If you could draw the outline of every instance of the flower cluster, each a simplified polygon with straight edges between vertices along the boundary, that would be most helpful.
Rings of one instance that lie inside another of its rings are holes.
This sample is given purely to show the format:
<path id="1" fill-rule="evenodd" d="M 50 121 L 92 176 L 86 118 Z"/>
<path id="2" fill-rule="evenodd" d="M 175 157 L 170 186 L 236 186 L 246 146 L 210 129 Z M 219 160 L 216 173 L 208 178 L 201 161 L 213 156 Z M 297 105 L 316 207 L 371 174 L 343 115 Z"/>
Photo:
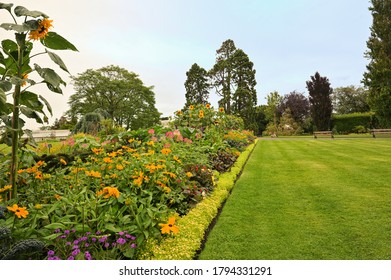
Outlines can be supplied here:
<path id="1" fill-rule="evenodd" d="M 107 259 L 119 259 L 125 256 L 132 257 L 137 246 L 135 241 L 136 237 L 125 231 L 118 232 L 114 237 L 109 234 L 104 234 L 100 231 L 96 231 L 95 234 L 88 232 L 79 237 L 75 229 L 68 230 L 70 229 L 63 230 L 57 229 L 53 232 L 58 235 L 54 247 L 47 252 L 47 260 L 85 260 L 102 259 L 102 255 Z"/>

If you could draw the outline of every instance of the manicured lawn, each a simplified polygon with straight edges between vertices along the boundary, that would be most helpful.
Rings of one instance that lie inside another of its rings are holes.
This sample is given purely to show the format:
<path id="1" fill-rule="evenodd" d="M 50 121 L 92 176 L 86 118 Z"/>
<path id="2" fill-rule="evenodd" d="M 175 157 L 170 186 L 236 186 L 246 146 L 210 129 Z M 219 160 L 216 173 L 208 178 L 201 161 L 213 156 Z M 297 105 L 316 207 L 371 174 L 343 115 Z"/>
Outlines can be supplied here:
<path id="1" fill-rule="evenodd" d="M 257 145 L 210 235 L 199 258 L 204 259 L 240 259 L 301 260 L 312 259 L 327 260 L 331 259 L 344 260 L 391 259 L 391 139 L 368 139 L 340 139 L 330 140 L 326 139 L 276 140 L 260 140 Z"/>

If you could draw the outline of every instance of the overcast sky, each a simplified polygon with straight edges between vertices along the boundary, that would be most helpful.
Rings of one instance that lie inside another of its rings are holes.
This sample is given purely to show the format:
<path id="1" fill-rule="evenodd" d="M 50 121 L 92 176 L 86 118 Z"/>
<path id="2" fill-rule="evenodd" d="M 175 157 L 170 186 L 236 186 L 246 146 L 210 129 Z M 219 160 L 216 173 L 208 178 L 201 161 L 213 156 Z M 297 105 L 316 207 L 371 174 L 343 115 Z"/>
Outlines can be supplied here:
<path id="1" fill-rule="evenodd" d="M 46 13 L 53 20 L 54 30 L 78 47 L 79 52 L 65 51 L 58 51 L 73 76 L 90 69 L 96 69 L 110 65 L 117 65 L 137 74 L 146 86 L 154 86 L 157 109 L 165 116 L 171 115 L 185 104 L 185 87 L 186 73 L 194 62 L 208 70 L 215 64 L 216 51 L 226 39 L 232 39 L 237 47 L 243 50 L 254 64 L 256 72 L 258 104 L 266 104 L 265 98 L 271 91 L 278 91 L 282 96 L 294 90 L 307 94 L 306 82 L 316 71 L 329 78 L 332 87 L 359 85 L 368 62 L 364 57 L 372 19 L 369 9 L 370 4 L 369 0 L 174 0 L 96 0 L 92 1 L 74 0 L 55 1 L 51 0 L 16 0 L 12 2 L 2 1 Z M 69 97 L 74 91 L 68 74 L 58 69 L 58 72 L 68 84 L 62 96 L 52 93 L 44 88 L 38 90 L 50 101 L 55 115 L 50 120 L 50 124 L 67 110 Z M 43 67 L 51 67 L 57 70 L 56 66 L 42 58 L 36 58 L 36 62 Z M 0 22 L 12 22 L 4 9 L 0 14 Z M 211 100 L 212 105 L 217 106 L 218 97 L 212 93 Z M 13 34 L 0 29 L 1 39 Z M 33 122 L 28 122 L 30 127 L 34 128 Z"/>

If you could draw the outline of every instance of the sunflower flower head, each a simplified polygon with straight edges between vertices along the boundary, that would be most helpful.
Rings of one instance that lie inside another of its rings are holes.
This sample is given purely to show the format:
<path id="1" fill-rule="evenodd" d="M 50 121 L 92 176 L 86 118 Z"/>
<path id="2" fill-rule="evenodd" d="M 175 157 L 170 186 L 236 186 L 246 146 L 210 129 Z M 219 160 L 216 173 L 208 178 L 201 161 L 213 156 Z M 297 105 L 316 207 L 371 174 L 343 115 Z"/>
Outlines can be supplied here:
<path id="1" fill-rule="evenodd" d="M 47 35 L 49 31 L 49 30 L 52 26 L 52 24 L 53 20 L 50 20 L 46 18 L 43 19 L 38 21 L 38 28 L 35 30 L 30 31 L 29 35 L 29 39 L 33 40 L 37 40 L 44 39 Z"/>

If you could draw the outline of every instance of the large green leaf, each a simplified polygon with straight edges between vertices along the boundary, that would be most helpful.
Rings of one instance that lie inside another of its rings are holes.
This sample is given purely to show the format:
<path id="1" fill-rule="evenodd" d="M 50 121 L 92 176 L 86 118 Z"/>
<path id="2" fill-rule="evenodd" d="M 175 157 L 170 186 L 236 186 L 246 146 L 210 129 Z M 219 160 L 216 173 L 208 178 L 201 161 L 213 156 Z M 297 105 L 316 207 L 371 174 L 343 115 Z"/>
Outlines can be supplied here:
<path id="1" fill-rule="evenodd" d="M 1 104 L 5 105 L 6 103 L 6 95 L 4 91 L 0 88 L 0 104 Z"/>
<path id="2" fill-rule="evenodd" d="M 66 39 L 54 32 L 48 32 L 47 36 L 45 38 L 41 39 L 41 43 L 48 48 L 56 50 L 69 50 L 78 51 L 76 47 Z"/>
<path id="3" fill-rule="evenodd" d="M 45 104 L 47 109 L 51 115 L 53 115 L 52 110 L 52 108 L 50 104 L 43 96 L 39 95 L 39 99 L 41 99 Z"/>
<path id="4" fill-rule="evenodd" d="M 65 64 L 61 58 L 56 54 L 52 52 L 49 52 L 47 49 L 46 51 L 53 62 L 55 62 L 60 68 L 69 73 L 69 72 Z"/>
<path id="5" fill-rule="evenodd" d="M 10 54 L 12 52 L 18 51 L 18 45 L 14 41 L 7 39 L 5 41 L 4 39 L 1 43 L 3 50 L 6 54 Z"/>
<path id="6" fill-rule="evenodd" d="M 4 91 L 5 92 L 7 92 L 11 90 L 12 88 L 12 83 L 11 83 L 8 81 L 1 81 L 0 79 L 0 89 Z"/>
<path id="7" fill-rule="evenodd" d="M 38 123 L 43 124 L 43 120 L 41 118 L 37 113 L 37 112 L 27 107 L 23 106 L 21 106 L 20 109 L 21 113 L 27 117 L 28 118 L 35 119 Z"/>
<path id="8" fill-rule="evenodd" d="M 41 17 L 47 18 L 49 17 L 45 14 L 39 11 L 30 11 L 26 8 L 21 6 L 16 6 L 14 10 L 16 16 L 29 16 L 34 18 Z"/>
<path id="9" fill-rule="evenodd" d="M 0 26 L 1 27 L 6 30 L 12 30 L 18 32 L 16 33 L 21 33 L 26 32 L 31 30 L 31 27 L 27 24 L 23 24 L 21 25 L 13 23 L 2 23 Z"/>
<path id="10" fill-rule="evenodd" d="M 2 3 L 0 3 L 0 9 L 5 9 L 9 11 L 11 14 L 11 9 L 13 5 L 12 3 L 8 4 Z"/>
<path id="11" fill-rule="evenodd" d="M 41 68 L 39 65 L 35 64 L 34 63 L 35 69 L 38 73 L 44 80 L 46 82 L 50 84 L 55 88 L 59 88 L 61 84 L 64 84 L 65 86 L 65 83 L 57 73 L 53 70 L 49 68 Z"/>
<path id="12" fill-rule="evenodd" d="M 38 99 L 38 95 L 32 92 L 27 91 L 23 91 L 20 97 L 20 104 L 25 106 L 35 111 L 37 111 L 44 114 L 43 107 L 44 109 L 44 104 Z"/>

